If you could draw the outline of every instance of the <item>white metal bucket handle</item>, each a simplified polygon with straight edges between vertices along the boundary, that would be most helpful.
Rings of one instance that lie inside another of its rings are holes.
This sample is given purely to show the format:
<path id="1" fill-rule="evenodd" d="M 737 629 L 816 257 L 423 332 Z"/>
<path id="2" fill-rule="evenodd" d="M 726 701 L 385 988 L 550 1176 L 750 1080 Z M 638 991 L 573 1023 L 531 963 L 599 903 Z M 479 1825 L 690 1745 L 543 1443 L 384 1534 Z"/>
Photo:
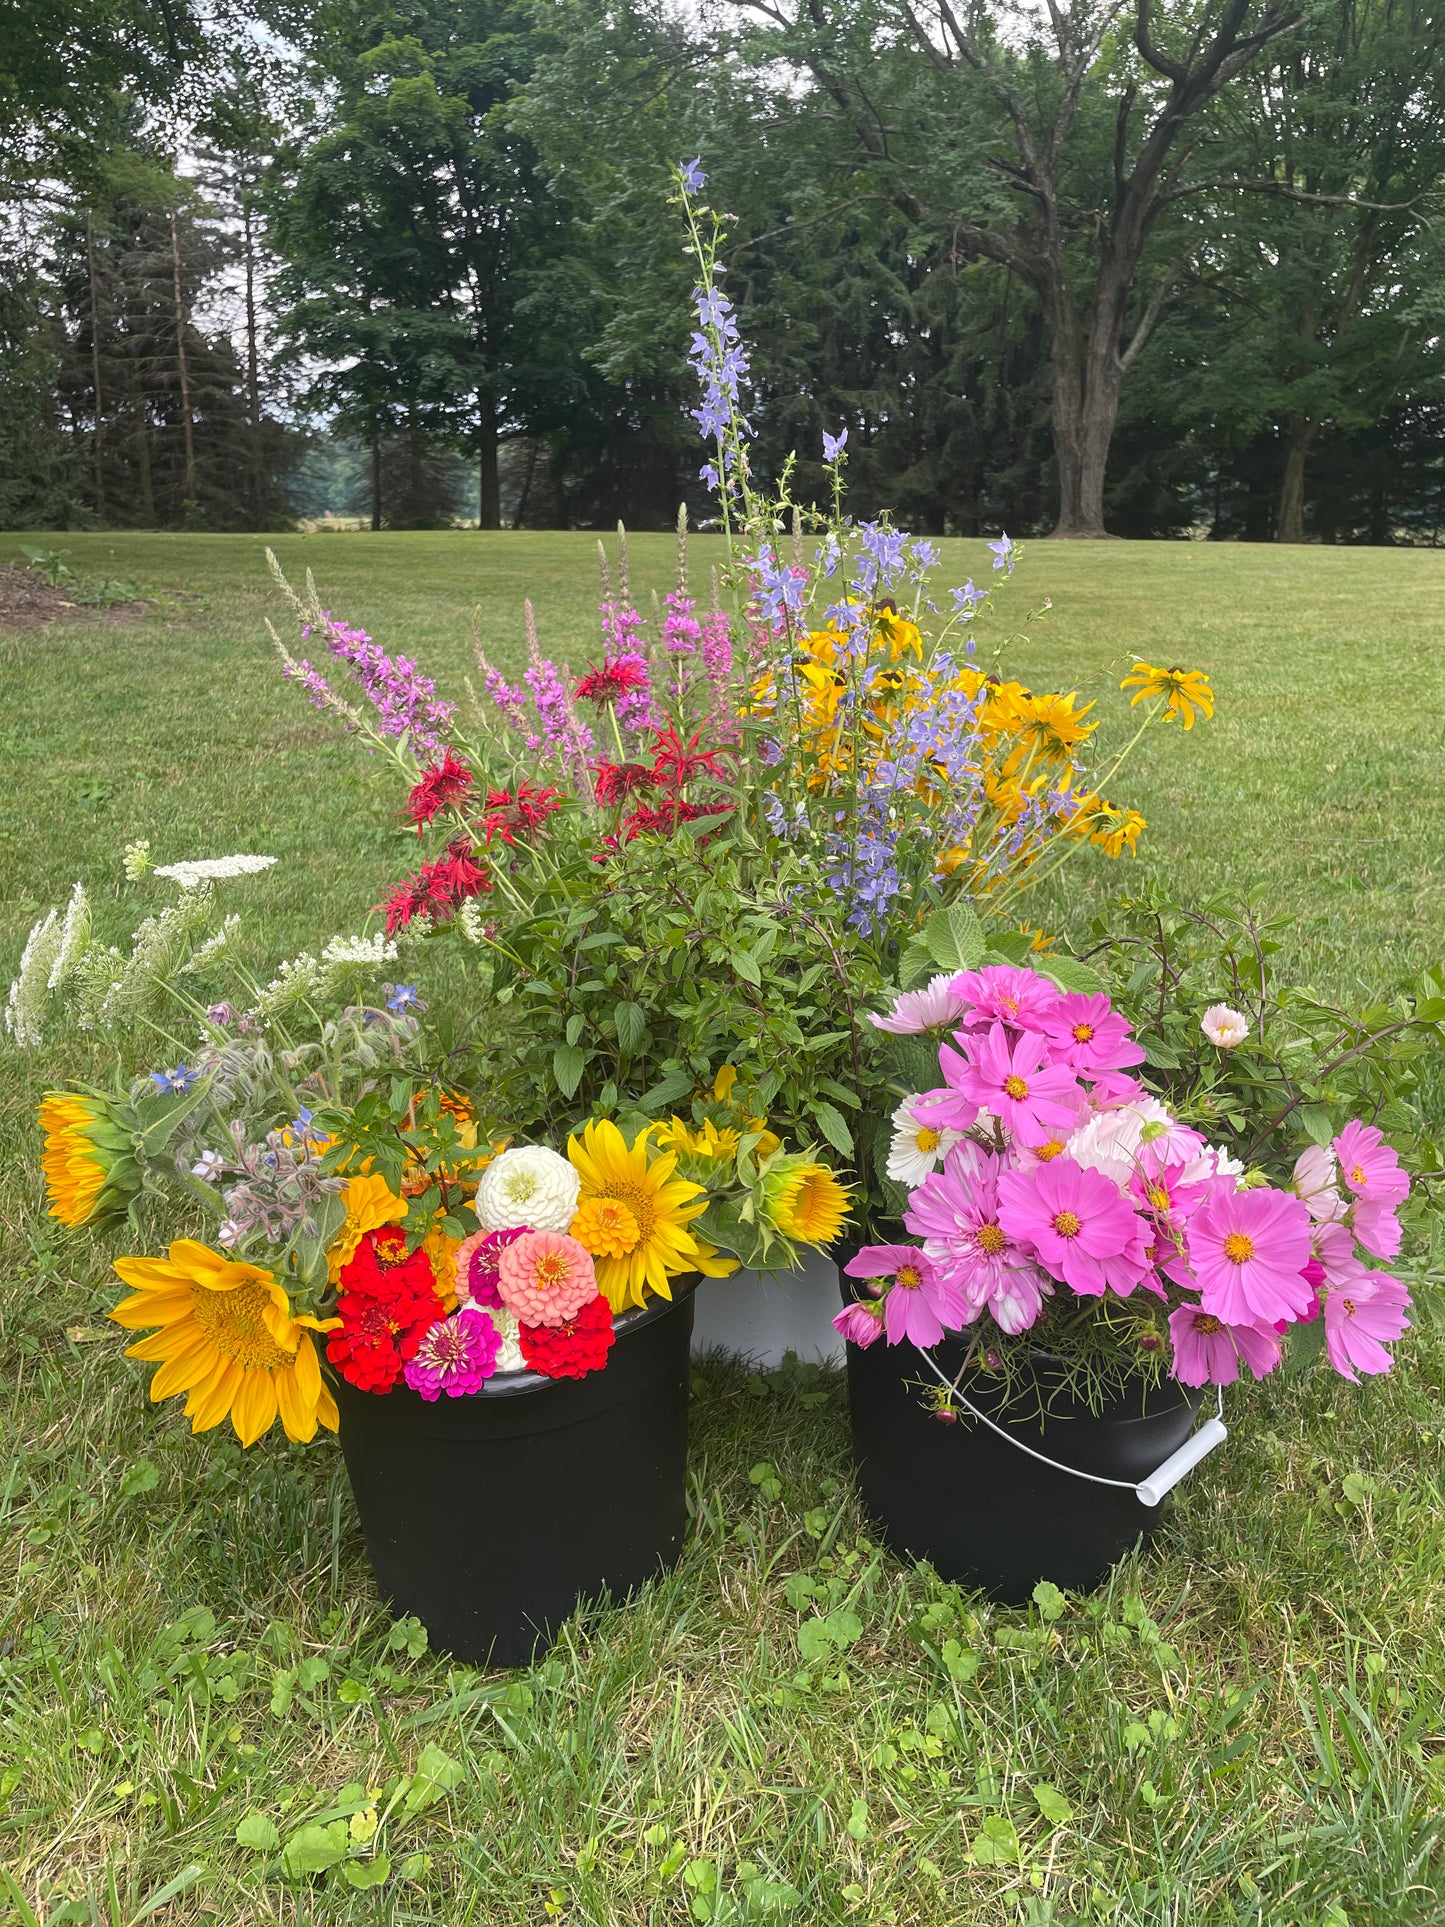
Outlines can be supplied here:
<path id="1" fill-rule="evenodd" d="M 940 1368 L 928 1350 L 916 1347 L 942 1385 L 967 1412 L 1017 1449 L 1050 1468 L 1088 1482 L 1133 1492 L 1145 1507 L 1157 1507 L 1167 1493 L 1229 1435 L 1222 1420 L 1223 1394 L 1219 1387 L 1217 1412 L 1144 1480 L 1136 1482 L 1095 1475 L 1057 1461 L 1027 1445 L 974 1406 Z"/>

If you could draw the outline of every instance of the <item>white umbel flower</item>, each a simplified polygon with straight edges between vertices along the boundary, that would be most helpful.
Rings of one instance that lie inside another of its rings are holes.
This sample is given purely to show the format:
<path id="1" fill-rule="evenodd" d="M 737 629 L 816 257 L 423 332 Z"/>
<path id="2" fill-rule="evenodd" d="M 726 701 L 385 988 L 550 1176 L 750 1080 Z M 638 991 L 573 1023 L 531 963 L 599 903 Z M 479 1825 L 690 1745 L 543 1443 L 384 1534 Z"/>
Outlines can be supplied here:
<path id="1" fill-rule="evenodd" d="M 489 1232 L 522 1227 L 540 1231 L 567 1232 L 575 1215 L 580 1188 L 580 1176 L 567 1160 L 546 1146 L 518 1146 L 502 1152 L 482 1174 L 473 1204 L 482 1229 Z"/>
<path id="2" fill-rule="evenodd" d="M 322 952 L 323 962 L 336 965 L 377 966 L 398 960 L 398 945 L 379 932 L 371 936 L 353 937 L 333 937 Z"/>
<path id="3" fill-rule="evenodd" d="M 142 838 L 125 846 L 123 852 L 123 866 L 126 879 L 133 882 L 148 874 L 152 867 L 150 839 Z"/>
<path id="4" fill-rule="evenodd" d="M 226 917 L 221 927 L 201 944 L 185 964 L 181 966 L 180 974 L 199 974 L 224 953 L 240 927 L 241 920 L 238 914 L 232 913 Z"/>
<path id="5" fill-rule="evenodd" d="M 1221 1049 L 1234 1049 L 1251 1034 L 1247 1016 L 1222 1003 L 1211 1006 L 1202 1017 L 1200 1027 L 1207 1039 Z"/>
<path id="6" fill-rule="evenodd" d="M 908 1097 L 892 1113 L 893 1134 L 886 1169 L 887 1176 L 911 1189 L 919 1185 L 929 1174 L 940 1166 L 948 1152 L 964 1135 L 955 1130 L 930 1123 L 916 1108 L 920 1100 L 916 1097 Z"/>
<path id="7" fill-rule="evenodd" d="M 63 937 L 59 913 L 53 908 L 30 931 L 22 956 L 17 976 L 11 984 L 4 1016 L 5 1029 L 21 1048 L 38 1048 L 43 1040 L 41 1021 L 45 1013 L 50 975 L 60 954 Z"/>
<path id="8" fill-rule="evenodd" d="M 78 880 L 74 885 L 61 928 L 59 947 L 47 980 L 47 988 L 52 991 L 59 987 L 70 974 L 76 962 L 89 945 L 91 930 L 91 913 L 83 884 Z"/>
<path id="9" fill-rule="evenodd" d="M 260 873 L 278 862 L 277 857 L 246 854 L 237 854 L 223 858 L 190 860 L 156 867 L 153 875 L 177 882 L 183 890 L 193 889 L 203 883 Z"/>

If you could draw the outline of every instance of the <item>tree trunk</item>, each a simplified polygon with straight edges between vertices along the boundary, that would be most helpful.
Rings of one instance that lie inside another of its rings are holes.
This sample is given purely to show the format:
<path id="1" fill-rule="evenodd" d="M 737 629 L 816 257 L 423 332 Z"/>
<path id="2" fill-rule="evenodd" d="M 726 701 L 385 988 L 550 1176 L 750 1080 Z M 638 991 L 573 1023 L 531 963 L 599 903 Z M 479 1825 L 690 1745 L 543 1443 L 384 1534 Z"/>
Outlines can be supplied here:
<path id="1" fill-rule="evenodd" d="M 1304 526 L 1304 489 L 1307 458 L 1319 425 L 1301 418 L 1291 418 L 1286 425 L 1286 453 L 1274 534 L 1275 543 L 1300 544 L 1306 540 Z"/>
<path id="2" fill-rule="evenodd" d="M 197 493 L 194 437 L 190 401 L 189 372 L 185 344 L 187 317 L 184 305 L 177 215 L 173 208 L 170 214 L 170 225 L 175 316 L 177 332 L 176 349 L 184 445 L 184 479 L 183 494 L 186 503 L 197 503 Z"/>
<path id="3" fill-rule="evenodd" d="M 1051 536 L 1063 539 L 1104 539 L 1108 535 L 1104 525 L 1104 486 L 1110 448 L 1117 419 L 1123 370 L 1117 353 L 1117 329 L 1105 320 L 1102 331 L 1110 337 L 1100 343 L 1101 321 L 1096 313 L 1086 353 L 1070 303 L 1060 302 L 1050 316 L 1050 355 L 1052 374 L 1052 428 L 1059 482 L 1059 516 Z"/>
<path id="4" fill-rule="evenodd" d="M 91 354 L 94 403 L 94 430 L 92 446 L 97 518 L 104 524 L 106 517 L 103 440 L 104 430 L 100 351 L 100 315 L 98 297 L 98 281 L 95 263 L 92 219 L 86 215 L 86 245 L 92 340 Z"/>
<path id="5" fill-rule="evenodd" d="M 152 474 L 149 430 L 146 417 L 144 397 L 140 397 L 136 404 L 136 450 L 142 514 L 145 525 L 153 528 L 156 522 Z"/>
<path id="6" fill-rule="evenodd" d="M 496 530 L 501 528 L 497 429 L 495 412 L 488 396 L 479 395 L 479 529 Z"/>
<path id="7" fill-rule="evenodd" d="M 539 445 L 534 439 L 528 445 L 527 462 L 514 520 L 514 527 L 522 527 L 530 496 L 538 459 Z"/>
<path id="8" fill-rule="evenodd" d="M 257 528 L 265 528 L 268 518 L 267 481 L 262 432 L 262 418 L 259 376 L 258 327 L 255 289 L 256 269 L 253 210 L 247 199 L 243 204 L 247 397 L 252 477 L 252 515 Z"/>
<path id="9" fill-rule="evenodd" d="M 371 443 L 371 515 L 370 526 L 373 533 L 382 529 L 382 465 L 380 429 L 374 430 Z"/>

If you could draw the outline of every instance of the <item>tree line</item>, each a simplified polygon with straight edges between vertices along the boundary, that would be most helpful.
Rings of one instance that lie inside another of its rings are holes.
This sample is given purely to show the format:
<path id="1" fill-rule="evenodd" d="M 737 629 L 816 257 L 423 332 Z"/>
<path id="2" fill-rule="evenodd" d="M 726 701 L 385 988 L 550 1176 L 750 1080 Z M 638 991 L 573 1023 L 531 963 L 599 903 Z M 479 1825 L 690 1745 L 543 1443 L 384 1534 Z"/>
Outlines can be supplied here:
<path id="1" fill-rule="evenodd" d="M 821 488 L 821 434 L 849 429 L 849 508 L 890 511 L 920 531 L 1436 542 L 1445 523 L 1445 267 L 1438 228 L 1445 171 L 1445 14 L 1433 0 L 1048 0 L 1042 13 L 993 0 L 724 0 L 685 15 L 657 0 L 261 0 L 11 0 L 19 27 L 0 47 L 0 526 L 273 527 L 320 501 L 389 527 L 443 525 L 471 502 L 480 526 L 668 526 L 680 500 L 705 515 L 686 361 L 690 284 L 671 193 L 674 162 L 700 154 L 713 201 L 734 215 L 727 281 L 752 346 L 756 462 L 775 473 L 796 450 L 796 493 Z"/>

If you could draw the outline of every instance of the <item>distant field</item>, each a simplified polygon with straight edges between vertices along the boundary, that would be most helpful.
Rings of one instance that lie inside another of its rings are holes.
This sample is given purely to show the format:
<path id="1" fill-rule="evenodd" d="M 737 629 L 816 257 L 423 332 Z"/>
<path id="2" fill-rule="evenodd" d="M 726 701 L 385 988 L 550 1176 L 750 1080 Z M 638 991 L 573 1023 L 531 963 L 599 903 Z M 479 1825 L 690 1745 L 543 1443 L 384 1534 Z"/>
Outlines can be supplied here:
<path id="1" fill-rule="evenodd" d="M 20 1061 L 0 1047 L 0 1914 L 2 1927 L 538 1927 L 678 1927 L 689 1921 L 936 1927 L 1445 1927 L 1445 1556 L 1440 1535 L 1445 1348 L 1423 1319 L 1392 1378 L 1356 1390 L 1324 1375 L 1230 1399 L 1231 1441 L 1179 1490 L 1157 1557 L 1124 1564 L 1110 1589 L 1058 1618 L 987 1608 L 871 1547 L 848 1480 L 844 1392 L 836 1377 L 699 1367 L 693 1420 L 694 1534 L 681 1569 L 625 1606 L 574 1621 L 546 1664 L 509 1683 L 447 1667 L 377 1609 L 336 1450 L 192 1440 L 177 1409 L 154 1409 L 104 1318 L 119 1239 L 63 1241 L 44 1217 L 32 1118 L 38 1091 L 76 1063 Z M 1296 964 L 1342 990 L 1445 954 L 1445 556 L 1430 553 L 1121 544 L 1033 546 L 1005 598 L 1017 675 L 1098 695 L 1109 741 L 1129 729 L 1117 682 L 1133 655 L 1208 669 L 1219 697 L 1213 724 L 1158 732 L 1113 789 L 1151 819 L 1138 866 L 1085 859 L 1064 915 L 1134 874 L 1166 875 L 1180 894 L 1257 885 L 1296 920 Z M 119 852 L 143 835 L 163 860 L 250 850 L 283 857 L 274 871 L 231 887 L 268 959 L 353 929 L 414 854 L 394 785 L 279 678 L 263 620 L 283 620 L 257 538 L 101 535 L 60 537 L 78 571 L 127 578 L 163 599 L 141 618 L 0 634 L 0 991 L 36 911 L 88 878 L 102 923 L 129 931 Z M 474 609 L 494 660 L 520 667 L 523 596 L 533 597 L 544 646 L 579 663 L 595 649 L 595 539 L 581 535 L 324 533 L 275 541 L 288 572 L 314 569 L 324 602 L 461 693 Z M 358 1811 L 430 1743 L 465 1769 L 451 1800 L 386 1824 L 392 1873 L 380 1891 L 356 1892 L 337 1873 L 288 1889 L 269 1840 Z M 835 1658 L 805 1663 L 787 1582 L 796 1574 L 845 1596 L 863 1631 Z M 634 539 L 634 579 L 644 595 L 670 586 L 671 539 Z M 948 543 L 957 578 L 988 573 L 984 545 Z"/>

